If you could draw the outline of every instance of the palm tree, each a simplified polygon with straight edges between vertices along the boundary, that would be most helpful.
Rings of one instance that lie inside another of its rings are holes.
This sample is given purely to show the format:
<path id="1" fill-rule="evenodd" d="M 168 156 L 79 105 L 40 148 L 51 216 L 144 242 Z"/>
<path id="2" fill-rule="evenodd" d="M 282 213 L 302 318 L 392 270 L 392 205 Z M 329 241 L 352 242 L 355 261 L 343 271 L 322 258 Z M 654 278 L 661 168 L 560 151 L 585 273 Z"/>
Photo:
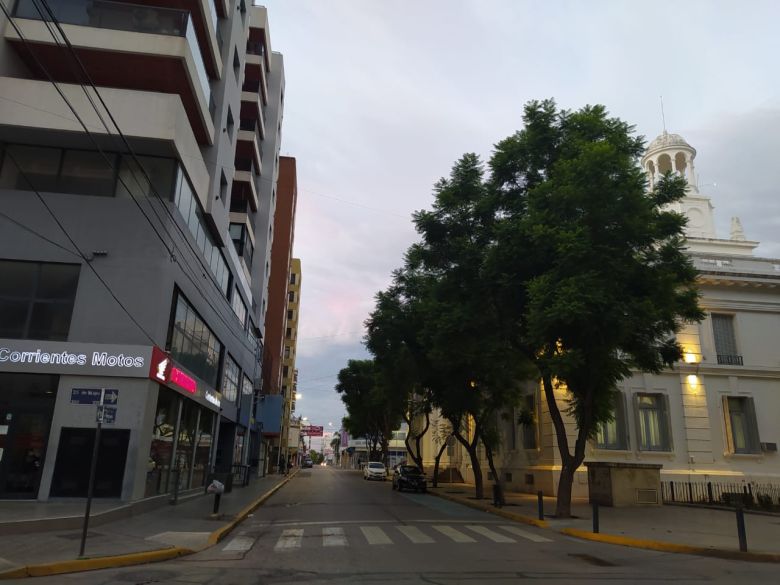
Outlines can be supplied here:
<path id="1" fill-rule="evenodd" d="M 340 456 L 340 448 L 341 440 L 340 435 L 335 435 L 330 442 L 330 446 L 334 452 L 335 463 L 338 465 Z"/>

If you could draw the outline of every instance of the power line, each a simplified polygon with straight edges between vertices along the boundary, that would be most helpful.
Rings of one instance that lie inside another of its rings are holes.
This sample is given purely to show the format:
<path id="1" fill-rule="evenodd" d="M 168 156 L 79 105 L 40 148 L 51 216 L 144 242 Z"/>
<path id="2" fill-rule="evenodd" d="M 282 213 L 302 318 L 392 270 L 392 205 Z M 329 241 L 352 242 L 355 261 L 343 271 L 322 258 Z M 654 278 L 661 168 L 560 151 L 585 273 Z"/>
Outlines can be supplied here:
<path id="1" fill-rule="evenodd" d="M 82 257 L 79 253 L 64 246 L 55 241 L 50 239 L 42 234 L 25 225 L 4 213 L 0 211 L 0 216 L 1 216 L 18 227 L 57 247 L 77 257 L 82 258 Z"/>

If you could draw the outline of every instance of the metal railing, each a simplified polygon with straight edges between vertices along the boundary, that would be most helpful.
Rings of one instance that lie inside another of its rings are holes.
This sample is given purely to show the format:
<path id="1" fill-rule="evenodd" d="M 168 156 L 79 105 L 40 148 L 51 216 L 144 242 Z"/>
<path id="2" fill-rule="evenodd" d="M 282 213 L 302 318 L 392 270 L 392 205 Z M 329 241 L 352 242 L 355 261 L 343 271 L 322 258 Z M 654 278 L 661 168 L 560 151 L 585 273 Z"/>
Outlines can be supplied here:
<path id="1" fill-rule="evenodd" d="M 743 362 L 743 358 L 741 355 L 717 354 L 717 363 L 721 365 L 736 365 L 740 366 L 744 365 Z"/>
<path id="2" fill-rule="evenodd" d="M 759 507 L 767 509 L 780 509 L 780 485 L 756 482 L 725 483 L 719 482 L 704 482 L 662 481 L 661 486 L 662 498 L 664 503 L 681 503 L 735 507 Z"/>

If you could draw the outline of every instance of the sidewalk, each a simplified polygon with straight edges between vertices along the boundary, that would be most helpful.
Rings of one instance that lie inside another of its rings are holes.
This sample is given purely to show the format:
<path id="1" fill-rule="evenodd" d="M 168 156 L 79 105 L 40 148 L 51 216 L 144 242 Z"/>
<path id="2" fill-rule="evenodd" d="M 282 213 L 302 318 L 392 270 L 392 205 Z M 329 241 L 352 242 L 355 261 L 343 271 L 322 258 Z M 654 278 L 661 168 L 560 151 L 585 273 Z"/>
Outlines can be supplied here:
<path id="1" fill-rule="evenodd" d="M 738 553 L 739 549 L 735 512 L 731 511 L 674 505 L 622 508 L 599 507 L 600 534 L 635 539 Z M 745 517 L 748 551 L 752 553 L 780 553 L 780 517 L 748 513 Z M 561 520 L 551 517 L 555 510 L 555 497 L 544 497 L 544 508 L 547 527 L 557 530 L 571 529 L 592 533 L 592 508 L 585 500 L 575 499 L 572 503 L 572 513 L 575 518 Z M 492 496 L 481 500 L 474 500 L 474 485 L 440 483 L 437 489 L 428 488 L 430 492 L 460 501 L 467 505 L 493 511 Z M 502 510 L 511 514 L 517 514 L 533 519 L 538 518 L 537 496 L 530 494 L 507 492 L 505 496 L 507 505 Z M 485 483 L 485 496 L 491 494 L 492 483 Z"/>
<path id="2" fill-rule="evenodd" d="M 218 519 L 210 518 L 215 496 L 199 494 L 179 501 L 177 505 L 164 504 L 143 513 L 97 525 L 90 524 L 86 546 L 85 559 L 145 552 L 171 548 L 171 557 L 205 548 L 223 536 L 240 513 L 272 489 L 284 483 L 289 478 L 279 475 L 270 475 L 263 478 L 253 478 L 247 487 L 234 487 L 231 493 L 222 495 Z M 72 521 L 79 517 L 79 527 L 83 518 L 84 502 L 71 502 L 33 503 L 20 509 L 30 512 L 34 518 L 48 517 L 53 529 L 24 534 L 0 533 L 0 573 L 25 566 L 70 561 L 78 558 L 81 528 L 61 529 L 63 514 L 69 514 Z M 19 511 L 8 513 L 18 502 L 0 502 L 0 524 L 21 520 Z M 112 504 L 98 501 L 92 512 L 109 510 Z"/>

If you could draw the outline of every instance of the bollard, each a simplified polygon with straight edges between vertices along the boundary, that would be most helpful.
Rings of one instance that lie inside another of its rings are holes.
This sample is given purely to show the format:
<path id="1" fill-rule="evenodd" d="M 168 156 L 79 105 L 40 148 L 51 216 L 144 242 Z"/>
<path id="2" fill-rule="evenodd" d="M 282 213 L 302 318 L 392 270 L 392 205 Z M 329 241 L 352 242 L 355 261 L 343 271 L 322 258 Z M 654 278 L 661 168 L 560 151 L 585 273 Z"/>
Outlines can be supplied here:
<path id="1" fill-rule="evenodd" d="M 541 490 L 537 492 L 538 504 L 538 519 L 540 520 L 544 520 L 544 508 L 543 493 Z"/>
<path id="2" fill-rule="evenodd" d="M 741 552 L 747 552 L 747 544 L 745 522 L 744 516 L 744 512 L 742 506 L 738 506 L 736 510 L 737 527 L 739 543 L 739 548 Z"/>
<path id="3" fill-rule="evenodd" d="M 176 505 L 178 501 L 179 484 L 180 474 L 180 470 L 177 468 L 172 471 L 173 486 L 172 497 L 169 501 L 169 504 Z"/>
<path id="4" fill-rule="evenodd" d="M 674 502 L 675 500 L 675 491 L 674 482 L 672 481 L 670 481 L 670 487 L 671 497 L 671 501 Z"/>
<path id="5" fill-rule="evenodd" d="M 592 506 L 593 516 L 593 533 L 599 534 L 599 510 L 598 503 L 593 502 Z"/>
<path id="6" fill-rule="evenodd" d="M 712 484 L 713 483 L 709 482 L 707 484 L 708 500 L 710 504 L 713 504 L 714 502 L 713 489 Z"/>
<path id="7" fill-rule="evenodd" d="M 213 515 L 217 515 L 219 511 L 220 502 L 221 498 L 221 493 L 215 493 L 213 508 Z"/>

